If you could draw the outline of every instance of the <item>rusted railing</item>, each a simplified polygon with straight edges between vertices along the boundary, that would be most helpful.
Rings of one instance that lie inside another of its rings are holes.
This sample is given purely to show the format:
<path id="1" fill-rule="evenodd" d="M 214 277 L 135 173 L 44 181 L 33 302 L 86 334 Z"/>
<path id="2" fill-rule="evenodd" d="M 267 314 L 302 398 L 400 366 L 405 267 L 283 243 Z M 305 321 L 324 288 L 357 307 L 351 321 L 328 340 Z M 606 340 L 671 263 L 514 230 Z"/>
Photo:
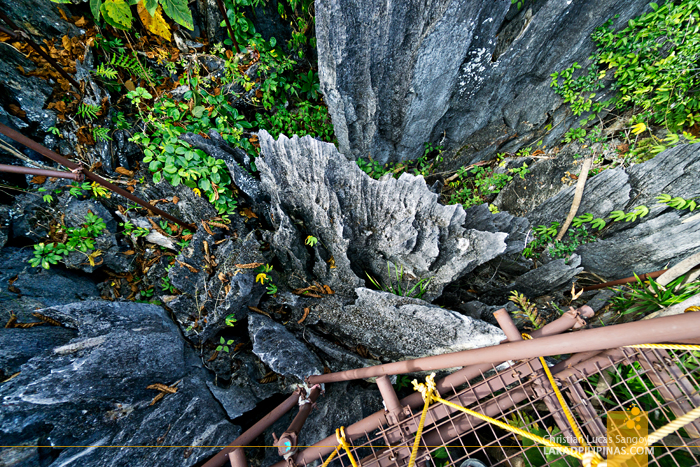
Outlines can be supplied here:
<path id="1" fill-rule="evenodd" d="M 30 175 L 52 177 L 68 179 L 78 181 L 84 181 L 84 176 L 82 173 L 61 171 L 47 169 L 29 168 L 29 167 L 0 164 L 0 172 L 21 174 L 26 175 Z"/>
<path id="2" fill-rule="evenodd" d="M 564 436 L 575 437 L 538 357 L 574 353 L 571 357 L 550 368 L 579 426 L 589 439 L 599 440 L 607 434 L 598 412 L 606 403 L 606 410 L 626 410 L 631 402 L 643 407 L 639 396 L 605 398 L 600 382 L 614 373 L 620 381 L 609 383 L 608 391 L 627 391 L 635 378 L 645 377 L 654 387 L 646 392 L 657 391 L 662 417 L 649 427 L 650 432 L 700 405 L 700 359 L 696 352 L 656 349 L 630 349 L 622 346 L 653 342 L 679 342 L 696 343 L 700 341 L 700 313 L 689 313 L 642 322 L 630 323 L 560 335 L 563 326 L 581 326 L 581 318 L 592 313 L 585 307 L 578 310 L 571 310 L 554 322 L 532 334 L 534 339 L 523 341 L 505 310 L 499 310 L 495 315 L 509 340 L 497 346 L 306 378 L 310 382 L 329 382 L 374 376 L 387 408 L 345 428 L 345 435 L 352 454 L 361 467 L 406 467 L 417 431 L 423 399 L 418 392 L 399 401 L 386 375 L 404 369 L 408 372 L 431 370 L 440 365 L 447 367 L 468 365 L 437 382 L 437 391 L 447 400 L 510 424 L 515 423 L 528 432 L 555 424 Z M 564 456 L 546 456 L 539 445 L 524 443 L 522 439 L 445 405 L 435 403 L 429 409 L 424 430 L 421 435 L 416 466 L 437 467 L 436 450 L 447 447 L 447 466 L 458 465 L 468 459 L 480 459 L 490 465 L 512 465 L 525 456 L 540 455 L 545 465 L 579 464 Z M 686 456 L 693 465 L 700 465 L 700 422 L 692 422 L 685 431 L 691 438 L 675 437 L 672 442 L 662 443 L 652 460 L 666 456 Z M 296 452 L 271 467 L 303 466 L 323 459 L 336 449 L 337 439 L 332 435 L 299 452 L 292 441 L 290 449 L 284 450 L 278 445 L 280 455 Z M 229 458 L 233 467 L 245 467 L 245 456 L 240 451 Z M 342 451 L 333 462 L 340 467 L 352 467 L 347 454 Z M 219 456 L 206 463 L 204 467 L 220 467 L 226 458 Z M 508 360 L 516 362 L 499 371 L 497 364 Z M 695 362 L 684 366 L 689 358 Z M 439 467 L 446 467 L 441 459 Z"/>
<path id="3" fill-rule="evenodd" d="M 131 193 L 105 180 L 101 177 L 95 174 L 80 164 L 71 161 L 3 124 L 0 124 L 0 133 L 9 138 L 25 146 L 63 166 L 69 168 L 74 172 L 83 174 L 85 178 L 89 179 L 134 202 L 151 211 L 183 227 L 190 229 L 195 230 L 196 226 L 183 221 L 137 197 Z"/>

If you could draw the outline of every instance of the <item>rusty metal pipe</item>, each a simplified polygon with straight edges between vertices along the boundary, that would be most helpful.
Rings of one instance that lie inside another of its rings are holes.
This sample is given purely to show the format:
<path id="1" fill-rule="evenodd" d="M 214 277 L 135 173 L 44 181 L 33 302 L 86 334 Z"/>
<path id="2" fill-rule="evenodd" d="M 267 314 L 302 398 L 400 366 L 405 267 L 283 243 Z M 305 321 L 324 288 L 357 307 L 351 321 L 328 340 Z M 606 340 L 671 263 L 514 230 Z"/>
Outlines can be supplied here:
<path id="1" fill-rule="evenodd" d="M 617 280 L 606 282 L 605 283 L 588 286 L 583 288 L 583 292 L 604 288 L 636 282 L 637 278 L 633 276 Z M 656 278 L 663 274 L 667 269 L 656 271 L 644 274 L 637 276 L 642 280 L 646 280 L 650 278 Z"/>
<path id="2" fill-rule="evenodd" d="M 247 461 L 245 455 L 244 448 L 237 448 L 228 454 L 229 459 L 231 467 L 247 467 Z"/>
<path id="3" fill-rule="evenodd" d="M 229 453 L 240 448 L 247 446 L 275 422 L 297 404 L 301 391 L 297 389 L 283 402 L 250 428 L 233 441 L 230 445 L 223 449 L 201 467 L 220 467 L 225 464 L 227 458 Z"/>
<path id="4" fill-rule="evenodd" d="M 86 178 L 95 182 L 155 213 L 184 227 L 190 229 L 196 229 L 196 227 L 179 219 L 135 196 L 127 191 L 105 180 L 101 177 L 91 172 L 80 165 L 67 159 L 16 131 L 0 123 L 0 133 L 17 142 L 54 161 L 72 170 L 80 169 Z"/>
<path id="5" fill-rule="evenodd" d="M 320 385 L 311 389 L 307 403 L 302 404 L 297 414 L 290 424 L 288 428 L 280 437 L 276 443 L 279 455 L 283 456 L 295 453 L 298 449 L 298 435 L 305 423 L 311 411 L 321 392 Z"/>
<path id="6" fill-rule="evenodd" d="M 4 13 L 0 12 L 0 18 L 14 31 L 10 32 L 6 29 L 2 31 L 18 40 L 23 40 L 40 55 L 57 71 L 77 89 L 82 95 L 82 90 L 78 82 L 71 76 L 49 55 L 25 32 L 21 29 L 8 17 Z"/>
<path id="7" fill-rule="evenodd" d="M 467 366 L 455 372 L 436 382 L 436 390 L 441 394 L 481 375 L 494 368 L 491 363 Z M 387 411 L 381 410 L 345 428 L 347 439 L 354 440 L 374 430 L 387 423 Z M 294 461 L 298 464 L 305 464 L 328 454 L 333 451 L 337 442 L 334 434 L 309 447 L 295 456 Z M 423 400 L 420 393 L 415 392 L 400 400 L 400 406 L 407 406 L 415 410 L 423 407 Z M 275 464 L 271 467 L 286 467 L 287 463 L 283 461 Z M 571 323 L 571 319 L 563 316 L 556 321 L 567 320 Z M 532 333 L 533 338 L 540 334 Z M 518 334 L 518 340 L 523 339 Z M 553 332 L 557 328 L 551 328 Z"/>
<path id="8" fill-rule="evenodd" d="M 684 313 L 686 314 L 656 318 L 654 326 L 649 326 L 649 322 L 642 321 L 579 331 L 574 339 L 567 335 L 546 336 L 533 340 L 505 343 L 500 345 L 374 366 L 323 375 L 315 375 L 307 378 L 310 384 L 326 383 L 423 371 L 429 371 L 459 366 L 486 363 L 499 363 L 504 361 L 600 350 L 635 344 L 663 342 L 693 338 L 697 336 L 700 325 L 700 313 Z"/>
<path id="9" fill-rule="evenodd" d="M 223 16 L 232 42 L 235 48 L 237 53 L 241 52 L 238 44 L 235 38 L 228 16 L 225 8 L 221 0 L 216 0 L 220 12 Z M 210 38 L 211 41 L 214 38 Z"/>
<path id="10" fill-rule="evenodd" d="M 582 318 L 591 318 L 595 313 L 591 307 L 585 305 L 577 309 L 571 307 L 556 320 L 544 326 L 540 329 L 529 333 L 533 338 L 556 335 L 570 329 L 578 329 L 586 325 L 586 321 Z"/>
<path id="11" fill-rule="evenodd" d="M 388 412 L 393 412 L 397 410 L 401 410 L 402 406 L 391 383 L 389 378 L 386 376 L 382 376 L 376 379 L 376 383 L 384 401 L 385 407 Z"/>
<path id="12" fill-rule="evenodd" d="M 514 323 L 509 313 L 504 307 L 492 313 L 497 321 L 499 326 L 503 331 L 506 335 L 507 341 L 514 342 L 522 339 L 521 336 L 521 332 L 517 328 Z"/>
<path id="13" fill-rule="evenodd" d="M 70 179 L 81 182 L 80 181 L 84 180 L 83 174 L 77 173 L 53 170 L 46 169 L 30 168 L 22 166 L 14 166 L 12 165 L 0 164 L 0 172 L 13 173 L 51 177 Z"/>

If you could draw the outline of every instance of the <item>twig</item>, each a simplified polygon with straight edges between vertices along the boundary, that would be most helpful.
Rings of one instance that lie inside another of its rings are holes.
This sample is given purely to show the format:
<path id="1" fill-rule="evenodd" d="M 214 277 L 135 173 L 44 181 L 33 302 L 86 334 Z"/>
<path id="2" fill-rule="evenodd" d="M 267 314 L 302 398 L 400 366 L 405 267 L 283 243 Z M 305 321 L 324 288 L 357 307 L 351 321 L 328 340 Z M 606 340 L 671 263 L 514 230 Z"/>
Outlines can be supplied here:
<path id="1" fill-rule="evenodd" d="M 666 286 L 671 282 L 684 274 L 699 264 L 700 264 L 700 253 L 696 253 L 677 264 L 662 274 L 656 281 L 659 285 Z"/>
<path id="2" fill-rule="evenodd" d="M 578 180 L 572 205 L 568 215 L 561 229 L 556 237 L 557 242 L 561 240 L 569 227 L 579 208 L 589 171 L 593 162 L 593 156 L 584 161 Z"/>

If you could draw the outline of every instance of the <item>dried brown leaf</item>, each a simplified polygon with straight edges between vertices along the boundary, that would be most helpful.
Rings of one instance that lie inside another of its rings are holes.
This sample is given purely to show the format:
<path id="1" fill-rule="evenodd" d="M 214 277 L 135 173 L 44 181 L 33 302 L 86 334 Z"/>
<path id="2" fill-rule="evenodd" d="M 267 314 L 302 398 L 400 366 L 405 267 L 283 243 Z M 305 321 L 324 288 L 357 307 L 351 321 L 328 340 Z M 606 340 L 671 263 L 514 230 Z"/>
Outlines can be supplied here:
<path id="1" fill-rule="evenodd" d="M 264 263 L 260 263 L 254 262 L 256 263 L 236 264 L 235 263 L 235 267 L 241 269 L 254 269 L 263 265 L 264 265 Z"/>
<path id="2" fill-rule="evenodd" d="M 56 326 L 62 326 L 62 324 L 56 320 L 52 318 L 37 312 L 33 312 L 32 315 L 33 316 L 38 319 L 48 324 L 50 324 Z"/>
<path id="3" fill-rule="evenodd" d="M 175 387 L 171 387 L 164 384 L 159 383 L 155 383 L 146 387 L 146 389 L 150 389 L 157 390 L 163 392 L 172 394 L 176 393 L 178 389 Z"/>
<path id="4" fill-rule="evenodd" d="M 270 318 L 271 318 L 271 316 L 270 314 L 255 307 L 249 306 L 247 307 L 252 311 L 262 314 Z"/>
<path id="5" fill-rule="evenodd" d="M 117 167 L 116 169 L 115 167 L 115 172 L 120 173 L 118 174 L 124 175 L 129 177 L 133 177 L 134 173 L 134 172 L 123 167 Z"/>
<path id="6" fill-rule="evenodd" d="M 308 316 L 310 312 L 310 308 L 309 307 L 305 307 L 307 308 L 304 308 L 304 313 L 302 318 L 296 323 L 301 324 L 302 324 Z"/>

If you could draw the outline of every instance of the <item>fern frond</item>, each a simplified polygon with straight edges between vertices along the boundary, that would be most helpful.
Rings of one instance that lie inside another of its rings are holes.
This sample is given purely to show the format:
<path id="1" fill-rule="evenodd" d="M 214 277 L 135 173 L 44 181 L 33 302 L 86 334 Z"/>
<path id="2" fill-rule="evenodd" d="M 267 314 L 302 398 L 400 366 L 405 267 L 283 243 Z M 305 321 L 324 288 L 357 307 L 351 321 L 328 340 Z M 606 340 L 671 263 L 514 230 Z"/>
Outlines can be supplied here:
<path id="1" fill-rule="evenodd" d="M 111 79 L 117 79 L 117 72 L 114 68 L 103 65 L 105 64 L 100 64 L 94 72 L 98 76 L 102 78 Z"/>
<path id="2" fill-rule="evenodd" d="M 82 103 L 80 103 L 77 110 L 77 115 L 87 120 L 91 121 L 97 118 L 97 113 L 101 111 L 101 106 Z"/>
<path id="3" fill-rule="evenodd" d="M 96 141 L 112 141 L 112 139 L 109 135 L 109 128 L 99 127 L 95 127 L 97 128 L 93 128 L 93 136 Z"/>
<path id="4" fill-rule="evenodd" d="M 119 54 L 114 54 L 110 62 L 113 67 L 118 67 L 126 70 L 131 74 L 145 80 L 150 80 L 154 79 L 154 74 L 152 70 L 143 68 L 134 55 L 130 55 L 124 52 L 120 52 Z"/>

